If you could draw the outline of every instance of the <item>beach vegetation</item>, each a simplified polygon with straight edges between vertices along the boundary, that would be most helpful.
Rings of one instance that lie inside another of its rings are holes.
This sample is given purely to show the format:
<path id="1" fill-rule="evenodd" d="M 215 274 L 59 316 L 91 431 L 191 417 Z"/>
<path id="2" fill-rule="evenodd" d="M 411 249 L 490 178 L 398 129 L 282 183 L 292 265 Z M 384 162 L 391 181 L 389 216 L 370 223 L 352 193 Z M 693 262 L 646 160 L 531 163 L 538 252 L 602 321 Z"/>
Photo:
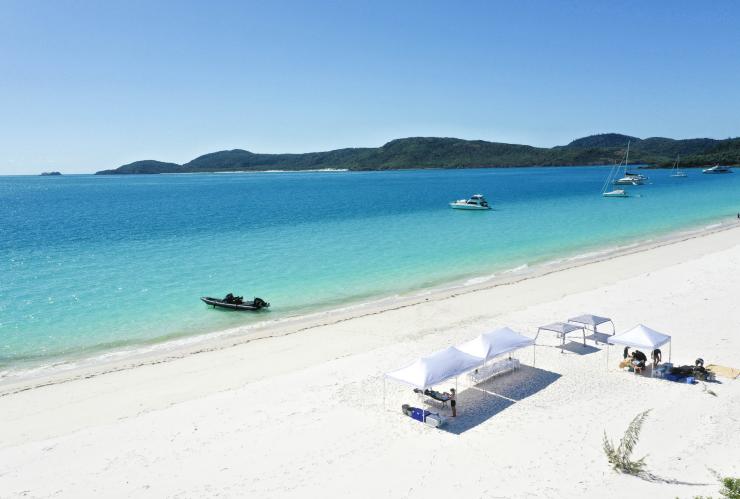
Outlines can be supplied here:
<path id="1" fill-rule="evenodd" d="M 728 499 L 740 499 L 740 478 L 736 477 L 723 477 L 714 471 L 714 473 L 722 487 L 719 492 L 721 498 Z M 694 496 L 694 499 L 713 499 L 712 496 Z"/>
<path id="2" fill-rule="evenodd" d="M 637 445 L 642 427 L 651 410 L 647 410 L 640 413 L 632 420 L 619 443 L 616 447 L 604 431 L 603 440 L 603 449 L 608 460 L 613 469 L 619 472 L 638 476 L 645 473 L 645 460 L 646 456 L 636 460 L 631 459 L 635 446 Z"/>
<path id="3" fill-rule="evenodd" d="M 728 499 L 740 499 L 740 477 L 721 477 L 722 488 L 719 493 L 725 498 Z"/>

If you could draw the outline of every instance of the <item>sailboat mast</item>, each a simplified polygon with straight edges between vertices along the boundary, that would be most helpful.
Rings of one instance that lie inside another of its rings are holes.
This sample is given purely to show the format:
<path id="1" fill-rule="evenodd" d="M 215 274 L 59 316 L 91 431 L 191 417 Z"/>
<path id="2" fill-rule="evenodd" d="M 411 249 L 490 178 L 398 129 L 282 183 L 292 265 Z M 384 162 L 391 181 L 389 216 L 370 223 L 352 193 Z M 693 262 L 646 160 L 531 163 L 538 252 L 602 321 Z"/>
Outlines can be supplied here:
<path id="1" fill-rule="evenodd" d="M 631 140 L 628 140 L 628 144 L 626 156 L 625 163 L 625 171 L 626 171 L 628 167 L 629 153 Z"/>

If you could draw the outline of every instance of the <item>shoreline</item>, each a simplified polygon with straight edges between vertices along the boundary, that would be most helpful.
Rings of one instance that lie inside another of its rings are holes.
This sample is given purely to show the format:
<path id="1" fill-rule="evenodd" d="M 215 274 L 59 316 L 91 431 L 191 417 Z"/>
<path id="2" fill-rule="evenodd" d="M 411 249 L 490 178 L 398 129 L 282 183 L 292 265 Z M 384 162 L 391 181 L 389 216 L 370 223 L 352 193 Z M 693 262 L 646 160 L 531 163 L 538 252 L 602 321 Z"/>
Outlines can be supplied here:
<path id="1" fill-rule="evenodd" d="M 614 246 L 597 247 L 585 253 L 567 255 L 486 275 L 469 276 L 441 284 L 386 296 L 373 297 L 367 301 L 353 302 L 312 313 L 297 314 L 227 329 L 195 334 L 157 342 L 133 344 L 129 347 L 100 351 L 97 355 L 78 358 L 61 358 L 49 364 L 23 369 L 16 375 L 9 366 L 0 379 L 0 397 L 52 385 L 178 360 L 189 356 L 222 350 L 270 338 L 288 336 L 326 326 L 403 309 L 427 302 L 436 302 L 513 284 L 629 255 L 641 253 L 656 248 L 739 228 L 733 217 L 724 218 L 714 223 L 703 223 L 693 227 L 675 230 L 655 237 Z"/>
<path id="2" fill-rule="evenodd" d="M 85 497 L 91 493 L 114 497 L 337 497 L 436 497 L 462 495 L 469 497 L 686 497 L 716 495 L 719 487 L 707 467 L 726 476 L 738 476 L 737 450 L 740 434 L 733 432 L 740 409 L 740 382 L 727 378 L 694 386 L 624 372 L 617 368 L 622 348 L 608 348 L 600 337 L 587 336 L 585 345 L 577 334 L 563 347 L 555 334 L 539 334 L 536 349 L 521 350 L 519 370 L 479 384 L 461 375 L 456 418 L 438 430 L 422 425 L 401 414 L 401 404 L 417 405 L 419 399 L 407 386 L 383 382 L 384 374 L 440 349 L 460 344 L 493 327 L 508 326 L 532 338 L 540 325 L 589 312 L 614 319 L 618 333 L 641 323 L 671 336 L 672 363 L 691 365 L 698 356 L 713 364 L 738 367 L 740 318 L 732 312 L 740 276 L 740 223 L 683 236 L 671 243 L 664 239 L 589 263 L 570 260 L 568 268 L 543 270 L 536 277 L 508 276 L 508 283 L 467 287 L 361 311 L 354 310 L 274 328 L 272 338 L 246 342 L 222 337 L 221 348 L 133 367 L 0 396 L 0 495 L 4 497 Z M 645 480 L 612 471 L 603 451 L 603 437 L 619 438 L 636 413 L 651 410 L 635 454 L 648 456 L 647 469 L 660 480 Z M 449 480 L 428 480 L 423 477 L 447 476 L 453 463 L 457 470 Z M 449 381 L 434 388 L 446 390 L 458 383 Z M 433 409 L 449 417 L 448 407 Z"/>

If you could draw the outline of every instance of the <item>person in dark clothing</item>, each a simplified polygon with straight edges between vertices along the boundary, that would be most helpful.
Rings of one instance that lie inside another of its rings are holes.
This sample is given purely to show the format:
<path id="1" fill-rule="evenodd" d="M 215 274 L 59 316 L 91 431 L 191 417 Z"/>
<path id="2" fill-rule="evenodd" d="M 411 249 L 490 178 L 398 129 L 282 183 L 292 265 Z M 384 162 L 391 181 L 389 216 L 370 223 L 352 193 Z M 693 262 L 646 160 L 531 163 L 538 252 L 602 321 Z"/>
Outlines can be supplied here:
<path id="1" fill-rule="evenodd" d="M 623 354 L 623 359 L 627 359 L 629 356 L 629 348 L 627 345 L 624 349 Z"/>
<path id="2" fill-rule="evenodd" d="M 639 350 L 635 350 L 632 354 L 632 365 L 636 373 L 640 372 L 644 369 L 647 358 L 645 354 Z"/>
<path id="3" fill-rule="evenodd" d="M 660 349 L 654 349 L 651 356 L 652 356 L 653 367 L 656 367 L 662 360 L 662 353 Z"/>
<path id="4" fill-rule="evenodd" d="M 456 391 L 453 387 L 450 390 L 450 405 L 452 413 L 452 417 L 456 417 Z"/>

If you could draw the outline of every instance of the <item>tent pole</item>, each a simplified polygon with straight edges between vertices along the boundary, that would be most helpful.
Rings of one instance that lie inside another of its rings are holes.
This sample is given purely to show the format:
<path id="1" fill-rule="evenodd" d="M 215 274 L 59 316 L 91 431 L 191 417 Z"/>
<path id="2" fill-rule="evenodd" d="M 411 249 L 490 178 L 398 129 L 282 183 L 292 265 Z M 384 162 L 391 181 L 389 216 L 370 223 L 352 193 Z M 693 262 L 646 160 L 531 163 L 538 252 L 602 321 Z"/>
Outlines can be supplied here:
<path id="1" fill-rule="evenodd" d="M 670 341 L 669 344 L 669 362 L 671 362 L 671 353 L 672 345 L 672 341 Z"/>
<path id="2" fill-rule="evenodd" d="M 383 377 L 383 407 L 384 413 L 387 409 L 386 408 L 386 379 L 384 374 Z"/>
<path id="3" fill-rule="evenodd" d="M 610 346 L 608 342 L 607 341 L 606 350 L 606 370 L 608 373 L 609 363 L 609 352 Z"/>
<path id="4" fill-rule="evenodd" d="M 598 325 L 594 325 L 593 328 L 593 333 L 595 344 L 599 345 L 598 344 L 597 329 Z"/>
<path id="5" fill-rule="evenodd" d="M 533 343 L 533 367 L 537 366 L 536 365 L 536 345 L 537 344 Z"/>

